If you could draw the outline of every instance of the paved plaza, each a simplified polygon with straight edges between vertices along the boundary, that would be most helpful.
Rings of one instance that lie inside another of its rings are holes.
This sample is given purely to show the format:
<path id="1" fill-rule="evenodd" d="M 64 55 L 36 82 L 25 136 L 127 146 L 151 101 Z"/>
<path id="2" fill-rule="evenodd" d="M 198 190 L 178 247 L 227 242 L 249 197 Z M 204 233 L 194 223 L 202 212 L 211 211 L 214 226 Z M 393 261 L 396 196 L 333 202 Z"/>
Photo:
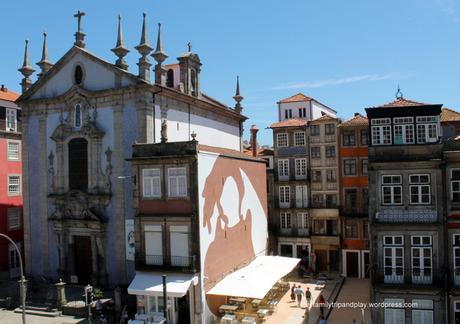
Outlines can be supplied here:
<path id="1" fill-rule="evenodd" d="M 27 324 L 73 324 L 77 323 L 82 324 L 87 323 L 86 319 L 78 319 L 71 316 L 49 317 L 33 315 L 26 314 L 26 320 Z M 22 314 L 13 312 L 8 310 L 0 309 L 0 324 L 22 324 Z"/>

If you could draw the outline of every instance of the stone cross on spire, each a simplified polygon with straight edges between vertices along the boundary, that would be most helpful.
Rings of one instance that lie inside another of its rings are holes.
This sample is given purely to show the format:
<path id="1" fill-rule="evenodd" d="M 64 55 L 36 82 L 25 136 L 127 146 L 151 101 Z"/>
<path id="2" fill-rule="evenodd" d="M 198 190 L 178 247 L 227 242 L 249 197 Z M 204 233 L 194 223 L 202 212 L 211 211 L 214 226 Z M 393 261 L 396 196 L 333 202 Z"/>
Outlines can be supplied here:
<path id="1" fill-rule="evenodd" d="M 192 46 L 191 42 L 188 42 L 187 47 L 188 45 L 188 52 L 192 52 Z"/>
<path id="2" fill-rule="evenodd" d="M 85 35 L 82 31 L 81 24 L 81 18 L 86 15 L 84 12 L 78 11 L 75 15 L 74 13 L 74 17 L 77 18 L 78 28 L 76 33 L 75 34 L 75 40 L 76 38 L 74 45 L 84 48 L 85 46 L 84 39 Z"/>

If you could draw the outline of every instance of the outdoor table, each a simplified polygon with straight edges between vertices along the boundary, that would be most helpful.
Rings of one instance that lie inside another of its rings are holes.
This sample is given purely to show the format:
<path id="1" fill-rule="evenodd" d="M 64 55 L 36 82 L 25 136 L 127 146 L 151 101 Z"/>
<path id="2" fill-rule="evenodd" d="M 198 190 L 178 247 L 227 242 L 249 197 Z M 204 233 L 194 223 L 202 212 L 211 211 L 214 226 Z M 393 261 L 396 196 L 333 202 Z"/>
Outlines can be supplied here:
<path id="1" fill-rule="evenodd" d="M 141 320 L 130 320 L 129 319 L 128 324 L 145 324 L 145 321 Z"/>
<path id="2" fill-rule="evenodd" d="M 238 310 L 239 306 L 235 305 L 224 304 L 219 307 L 219 312 L 223 314 L 225 313 L 229 313 L 232 314 L 236 311 Z"/>
<path id="3" fill-rule="evenodd" d="M 136 320 L 146 321 L 149 317 L 149 315 L 145 314 L 136 314 L 135 317 Z"/>
<path id="4" fill-rule="evenodd" d="M 259 309 L 257 312 L 257 314 L 259 318 L 263 318 L 269 314 L 269 310 L 267 309 Z"/>
<path id="5" fill-rule="evenodd" d="M 253 308 L 257 308 L 261 305 L 259 304 L 263 301 L 260 299 L 253 299 L 251 303 Z"/>
<path id="6" fill-rule="evenodd" d="M 230 297 L 229 300 L 230 303 L 241 304 L 245 303 L 246 302 L 246 298 L 240 297 Z"/>
<path id="7" fill-rule="evenodd" d="M 253 317 L 246 316 L 246 318 L 245 316 L 242 320 L 242 323 L 247 323 L 254 324 L 256 323 L 256 319 Z"/>

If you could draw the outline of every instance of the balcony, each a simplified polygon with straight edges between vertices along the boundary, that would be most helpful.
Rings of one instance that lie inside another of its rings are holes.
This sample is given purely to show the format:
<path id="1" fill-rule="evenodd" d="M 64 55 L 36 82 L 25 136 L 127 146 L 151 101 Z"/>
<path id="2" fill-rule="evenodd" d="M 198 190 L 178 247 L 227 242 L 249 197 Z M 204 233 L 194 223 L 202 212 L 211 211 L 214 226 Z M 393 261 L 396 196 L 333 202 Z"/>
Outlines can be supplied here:
<path id="1" fill-rule="evenodd" d="M 383 223 L 435 223 L 438 219 L 437 212 L 436 210 L 420 209 L 414 210 L 392 209 L 387 209 L 376 213 L 376 221 Z"/>
<path id="2" fill-rule="evenodd" d="M 136 270 L 173 270 L 187 272 L 196 272 L 196 268 L 197 262 L 195 255 L 191 256 L 181 256 L 159 255 L 142 255 L 136 252 Z"/>
<path id="3" fill-rule="evenodd" d="M 423 286 L 438 285 L 442 284 L 443 280 L 443 276 L 439 270 L 435 268 L 416 268 L 390 267 L 386 268 L 378 271 L 374 278 L 374 282 L 377 283 L 392 285 L 404 285 Z"/>
<path id="4" fill-rule="evenodd" d="M 358 217 L 368 217 L 368 207 L 366 206 L 358 206 L 356 207 L 341 207 L 340 210 L 340 214 L 341 216 Z"/>
<path id="5" fill-rule="evenodd" d="M 334 156 L 333 158 L 326 158 L 325 163 L 326 166 L 328 167 L 337 166 L 337 160 Z"/>
<path id="6" fill-rule="evenodd" d="M 333 209 L 337 208 L 337 204 L 336 202 L 318 201 L 312 201 L 311 206 L 311 208 L 318 208 Z"/>
<path id="7" fill-rule="evenodd" d="M 298 228 L 292 227 L 294 228 L 281 228 L 277 230 L 277 232 L 279 236 L 288 237 L 306 237 L 310 236 L 310 232 L 308 228 Z"/>
<path id="8" fill-rule="evenodd" d="M 442 153 L 443 145 L 439 143 L 426 143 L 428 144 L 408 145 L 382 146 L 369 146 L 368 151 L 369 160 L 370 162 L 413 161 L 418 161 L 438 159 L 442 158 Z"/>

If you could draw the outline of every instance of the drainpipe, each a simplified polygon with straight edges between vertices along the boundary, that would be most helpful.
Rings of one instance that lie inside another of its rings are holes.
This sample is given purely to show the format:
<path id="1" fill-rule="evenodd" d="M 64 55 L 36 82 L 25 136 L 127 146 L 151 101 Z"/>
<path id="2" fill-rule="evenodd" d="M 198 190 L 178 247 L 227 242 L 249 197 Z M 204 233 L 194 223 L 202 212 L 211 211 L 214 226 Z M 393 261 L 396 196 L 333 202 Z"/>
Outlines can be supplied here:
<path id="1" fill-rule="evenodd" d="M 443 185 L 447 180 L 446 166 L 446 162 L 444 160 L 441 165 L 442 181 L 442 185 L 443 201 L 447 203 L 443 203 L 442 224 L 442 228 L 444 239 L 444 267 L 445 285 L 445 306 L 446 322 L 449 323 L 450 321 L 450 298 L 449 293 L 451 285 L 451 280 L 449 262 L 449 240 L 448 231 L 447 206 L 448 198 L 447 185 Z"/>

